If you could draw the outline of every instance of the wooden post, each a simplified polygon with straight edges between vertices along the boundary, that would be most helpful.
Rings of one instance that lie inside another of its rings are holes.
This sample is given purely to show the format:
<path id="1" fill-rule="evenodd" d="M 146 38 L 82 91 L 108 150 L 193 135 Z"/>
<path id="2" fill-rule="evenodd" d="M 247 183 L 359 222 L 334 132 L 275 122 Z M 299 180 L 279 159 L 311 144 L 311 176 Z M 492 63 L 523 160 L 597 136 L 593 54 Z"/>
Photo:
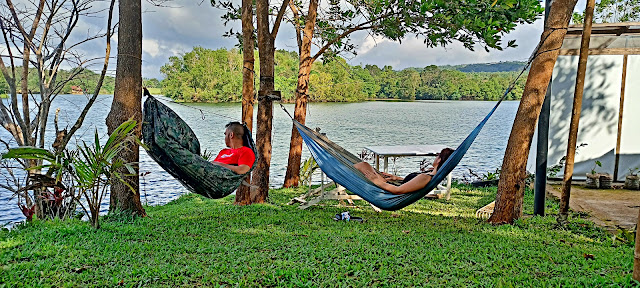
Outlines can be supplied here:
<path id="1" fill-rule="evenodd" d="M 578 68 L 577 75 L 571 119 L 565 166 L 559 215 L 559 220 L 564 223 L 568 215 L 569 204 L 572 178 L 573 174 L 577 136 L 583 96 L 584 90 L 584 83 L 588 58 L 592 24 L 595 0 L 588 0 L 585 15 Z"/>
<path id="2" fill-rule="evenodd" d="M 640 229 L 636 229 L 635 245 L 634 252 L 634 265 L 633 272 L 632 276 L 634 280 L 639 281 L 640 281 Z M 638 219 L 640 220 L 640 213 L 639 211 Z M 637 225 L 640 224 L 639 222 Z"/>
<path id="3" fill-rule="evenodd" d="M 622 129 L 623 111 L 625 94 L 626 80 L 628 61 L 628 55 L 623 55 L 623 65 L 622 78 L 620 100 L 618 122 L 617 139 L 615 155 L 615 161 L 613 181 L 617 181 L 619 171 L 618 170 L 619 166 L 620 150 Z"/>

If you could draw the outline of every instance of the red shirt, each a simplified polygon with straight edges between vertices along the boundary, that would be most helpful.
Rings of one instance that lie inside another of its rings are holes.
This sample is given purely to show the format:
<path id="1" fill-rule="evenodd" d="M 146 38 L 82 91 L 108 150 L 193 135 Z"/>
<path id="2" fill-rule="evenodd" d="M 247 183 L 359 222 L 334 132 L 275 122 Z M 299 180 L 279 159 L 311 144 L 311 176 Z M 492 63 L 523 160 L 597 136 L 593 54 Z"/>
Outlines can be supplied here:
<path id="1" fill-rule="evenodd" d="M 220 151 L 219 155 L 215 158 L 214 162 L 216 162 L 233 165 L 246 165 L 250 167 L 254 164 L 255 156 L 253 150 L 245 146 L 238 148 L 234 149 L 226 148 Z"/>

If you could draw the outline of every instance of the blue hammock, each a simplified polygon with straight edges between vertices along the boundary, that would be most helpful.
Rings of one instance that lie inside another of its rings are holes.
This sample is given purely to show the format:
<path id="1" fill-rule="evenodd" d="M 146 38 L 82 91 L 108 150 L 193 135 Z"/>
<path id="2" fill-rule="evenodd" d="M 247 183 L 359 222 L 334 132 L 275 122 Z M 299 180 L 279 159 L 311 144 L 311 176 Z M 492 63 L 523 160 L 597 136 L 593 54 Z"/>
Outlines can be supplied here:
<path id="1" fill-rule="evenodd" d="M 314 158 L 324 173 L 330 178 L 350 191 L 372 204 L 384 210 L 399 210 L 422 198 L 439 184 L 459 163 L 488 120 L 493 114 L 502 101 L 502 98 L 490 112 L 457 148 L 444 164 L 438 169 L 436 173 L 424 188 L 411 193 L 403 194 L 394 194 L 382 189 L 373 183 L 363 174 L 352 165 L 363 161 L 319 133 L 292 119 L 295 126 L 299 132 Z"/>

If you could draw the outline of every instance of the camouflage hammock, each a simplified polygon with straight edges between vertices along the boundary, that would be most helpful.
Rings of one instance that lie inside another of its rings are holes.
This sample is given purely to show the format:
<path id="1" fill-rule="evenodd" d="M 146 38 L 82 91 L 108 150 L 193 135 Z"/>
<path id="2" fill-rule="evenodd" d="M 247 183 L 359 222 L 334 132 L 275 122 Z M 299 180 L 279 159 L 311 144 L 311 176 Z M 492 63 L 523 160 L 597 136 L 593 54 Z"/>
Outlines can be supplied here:
<path id="1" fill-rule="evenodd" d="M 148 96 L 144 104 L 142 132 L 144 142 L 148 147 L 147 153 L 165 170 L 179 181 L 192 192 L 211 198 L 221 198 L 230 194 L 241 185 L 245 176 L 253 170 L 258 159 L 256 149 L 250 132 L 245 125 L 244 145 L 253 150 L 256 158 L 249 172 L 242 174 L 237 174 L 229 169 L 211 163 L 200 155 L 200 144 L 194 132 L 175 112 L 152 96 Z"/>

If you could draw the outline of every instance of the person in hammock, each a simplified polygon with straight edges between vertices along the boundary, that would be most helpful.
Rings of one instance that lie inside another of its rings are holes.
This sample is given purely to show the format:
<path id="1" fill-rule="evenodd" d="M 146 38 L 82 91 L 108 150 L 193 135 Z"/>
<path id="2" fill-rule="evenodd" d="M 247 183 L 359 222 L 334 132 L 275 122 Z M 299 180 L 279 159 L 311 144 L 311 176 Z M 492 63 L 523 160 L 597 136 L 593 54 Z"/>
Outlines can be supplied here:
<path id="1" fill-rule="evenodd" d="M 394 194 L 402 194 L 414 192 L 426 186 L 428 183 L 437 172 L 441 164 L 445 162 L 454 151 L 452 148 L 444 148 L 437 155 L 433 163 L 433 168 L 423 172 L 412 173 L 403 178 L 392 174 L 381 172 L 377 172 L 368 162 L 361 162 L 354 164 L 354 167 L 363 173 L 368 179 L 381 188 Z M 387 181 L 396 181 L 398 180 L 403 181 L 401 185 L 397 186 L 390 183 Z"/>
<path id="2" fill-rule="evenodd" d="M 225 127 L 225 143 L 227 148 L 221 150 L 215 159 L 211 163 L 227 168 L 238 174 L 244 174 L 248 172 L 253 164 L 255 159 L 255 154 L 251 148 L 244 146 L 243 142 L 244 128 L 242 124 L 238 122 L 229 122 Z"/>

